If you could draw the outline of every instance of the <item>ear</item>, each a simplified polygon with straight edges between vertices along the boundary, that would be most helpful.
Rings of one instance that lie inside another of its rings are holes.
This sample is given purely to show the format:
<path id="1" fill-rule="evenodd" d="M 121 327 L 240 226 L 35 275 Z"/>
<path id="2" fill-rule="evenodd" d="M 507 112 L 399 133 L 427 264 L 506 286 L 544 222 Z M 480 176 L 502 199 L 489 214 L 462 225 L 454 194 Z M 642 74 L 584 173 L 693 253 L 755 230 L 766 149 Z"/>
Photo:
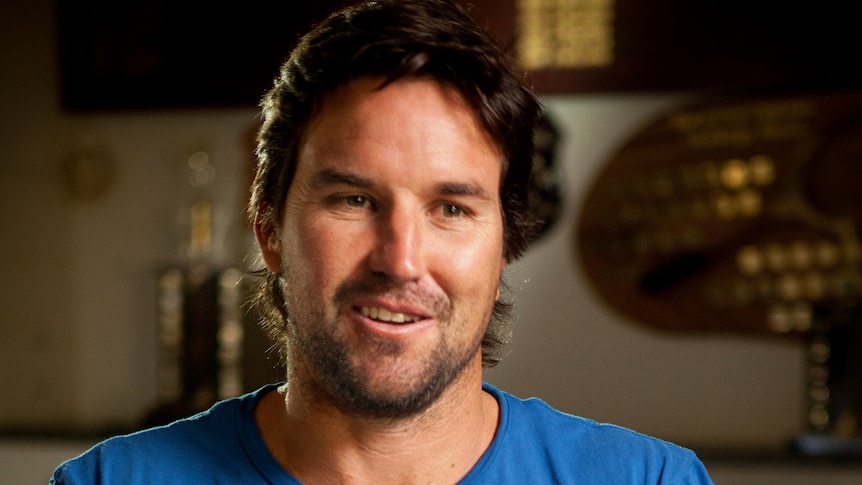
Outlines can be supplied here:
<path id="1" fill-rule="evenodd" d="M 257 242 L 260 249 L 263 260 L 267 268 L 272 272 L 278 274 L 281 272 L 281 246 L 278 232 L 272 223 L 258 214 L 254 223 L 254 230 Z"/>

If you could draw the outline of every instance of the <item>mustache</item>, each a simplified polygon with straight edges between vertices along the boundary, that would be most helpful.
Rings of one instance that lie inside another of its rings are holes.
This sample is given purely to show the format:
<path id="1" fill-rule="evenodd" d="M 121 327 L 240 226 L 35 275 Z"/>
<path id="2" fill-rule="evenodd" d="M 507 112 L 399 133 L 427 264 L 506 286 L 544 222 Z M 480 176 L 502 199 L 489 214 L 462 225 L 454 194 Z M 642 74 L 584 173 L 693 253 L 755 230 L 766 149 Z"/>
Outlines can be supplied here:
<path id="1" fill-rule="evenodd" d="M 335 303 L 339 306 L 343 305 L 362 297 L 383 297 L 404 302 L 422 308 L 437 318 L 447 319 L 451 312 L 451 304 L 449 299 L 442 291 L 433 289 L 416 282 L 403 283 L 394 281 L 386 275 L 378 274 L 370 274 L 358 279 L 342 283 L 336 290 L 334 297 Z"/>

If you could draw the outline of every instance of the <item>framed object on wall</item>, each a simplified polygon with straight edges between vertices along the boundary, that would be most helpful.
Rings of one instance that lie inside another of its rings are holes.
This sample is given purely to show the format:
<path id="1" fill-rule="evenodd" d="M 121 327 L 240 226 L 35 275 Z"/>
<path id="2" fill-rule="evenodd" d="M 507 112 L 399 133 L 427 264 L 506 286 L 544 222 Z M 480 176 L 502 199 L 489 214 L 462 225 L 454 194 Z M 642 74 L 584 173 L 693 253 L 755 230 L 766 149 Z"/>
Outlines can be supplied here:
<path id="1" fill-rule="evenodd" d="M 486 25 L 531 75 L 536 91 L 542 94 L 686 90 L 755 90 L 764 91 L 856 88 L 862 86 L 862 74 L 854 66 L 857 46 L 862 42 L 862 32 L 854 23 L 853 4 L 830 0 L 814 4 L 764 0 L 462 0 L 478 23 Z M 255 106 L 286 55 L 309 26 L 352 0 L 324 0 L 317 2 L 266 2 L 258 0 L 223 5 L 199 1 L 136 0 L 128 2 L 58 0 L 58 35 L 64 108 L 73 111 L 200 107 Z"/>
<path id="2" fill-rule="evenodd" d="M 303 31 L 331 11 L 350 2 L 344 0 L 325 0 L 313 2 L 268 2 L 257 0 L 221 4 L 196 0 L 171 1 L 163 0 L 133 0 L 125 3 L 105 0 L 57 1 L 57 8 L 61 79 L 61 96 L 65 109 L 72 111 L 97 111 L 139 109 L 256 106 L 261 96 L 277 74 L 278 68 Z"/>

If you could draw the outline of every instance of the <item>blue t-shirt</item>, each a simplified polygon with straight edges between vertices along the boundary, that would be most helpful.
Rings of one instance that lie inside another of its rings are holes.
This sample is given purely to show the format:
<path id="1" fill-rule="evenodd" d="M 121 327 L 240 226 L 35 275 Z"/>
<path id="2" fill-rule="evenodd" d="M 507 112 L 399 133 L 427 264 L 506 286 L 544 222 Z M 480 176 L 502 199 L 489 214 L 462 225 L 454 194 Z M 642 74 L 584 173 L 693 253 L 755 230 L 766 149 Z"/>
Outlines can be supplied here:
<path id="1" fill-rule="evenodd" d="M 472 469 L 459 483 L 465 484 L 713 484 L 702 463 L 690 450 L 613 425 L 603 424 L 558 412 L 537 398 L 522 400 L 486 384 L 484 388 L 496 398 L 500 407 L 500 423 L 492 443 Z M 266 446 L 258 430 L 254 417 L 254 407 L 261 397 L 277 387 L 273 384 L 241 397 L 222 401 L 203 413 L 168 425 L 110 439 L 58 467 L 49 483 L 60 485 L 247 484 L 295 485 L 300 483 L 279 465 Z"/>

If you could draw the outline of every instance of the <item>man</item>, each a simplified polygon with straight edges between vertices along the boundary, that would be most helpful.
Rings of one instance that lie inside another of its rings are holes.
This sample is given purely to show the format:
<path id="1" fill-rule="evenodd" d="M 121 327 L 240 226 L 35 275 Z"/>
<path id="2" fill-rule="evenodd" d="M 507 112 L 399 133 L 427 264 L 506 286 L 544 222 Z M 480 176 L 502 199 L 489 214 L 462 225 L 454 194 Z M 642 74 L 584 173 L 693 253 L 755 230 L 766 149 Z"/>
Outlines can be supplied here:
<path id="1" fill-rule="evenodd" d="M 523 401 L 482 383 L 482 365 L 493 365 L 505 337 L 508 305 L 500 291 L 504 266 L 525 251 L 532 228 L 525 196 L 532 151 L 532 127 L 539 107 L 501 51 L 449 0 L 394 0 L 364 4 L 332 16 L 300 41 L 265 100 L 258 148 L 259 166 L 249 207 L 265 267 L 258 302 L 264 314 L 264 329 L 277 341 L 288 370 L 286 383 L 217 404 L 206 413 L 163 427 L 109 440 L 57 469 L 55 483 L 400 483 L 712 483 L 699 460 L 688 450 L 617 427 L 563 414 L 534 399 Z"/>

